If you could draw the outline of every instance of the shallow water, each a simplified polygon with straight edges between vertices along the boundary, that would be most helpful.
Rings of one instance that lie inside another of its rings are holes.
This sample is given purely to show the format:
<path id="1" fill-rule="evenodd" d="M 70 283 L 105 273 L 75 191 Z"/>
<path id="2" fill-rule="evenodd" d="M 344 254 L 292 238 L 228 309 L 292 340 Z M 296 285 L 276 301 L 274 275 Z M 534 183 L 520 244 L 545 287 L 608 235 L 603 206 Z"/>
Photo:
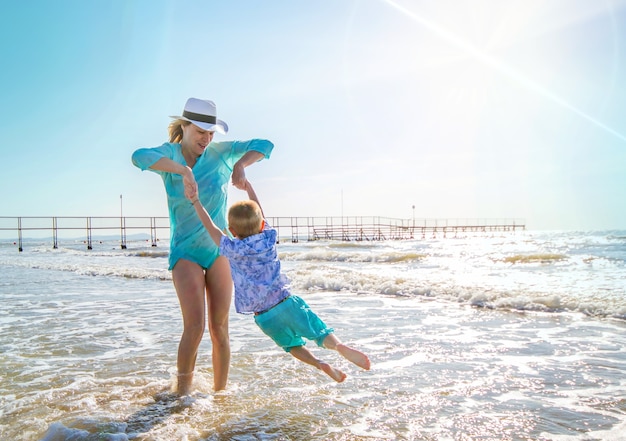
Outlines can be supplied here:
<path id="1" fill-rule="evenodd" d="M 176 399 L 171 394 L 181 323 L 177 300 L 164 266 L 166 257 L 137 257 L 145 251 L 45 251 L 15 254 L 0 250 L 2 276 L 0 284 L 0 440 L 252 440 L 626 440 L 626 321 L 605 312 L 622 306 L 615 276 L 620 277 L 619 258 L 610 261 L 608 273 L 595 273 L 601 279 L 585 299 L 605 297 L 601 315 L 538 303 L 536 295 L 512 302 L 526 286 L 553 279 L 550 287 L 536 290 L 538 295 L 561 299 L 574 295 L 558 286 L 558 273 L 565 273 L 560 286 L 570 287 L 573 280 L 592 279 L 593 269 L 577 263 L 570 243 L 564 262 L 503 264 L 493 257 L 537 253 L 530 244 L 525 252 L 510 243 L 517 239 L 497 239 L 504 243 L 486 255 L 466 242 L 351 244 L 286 244 L 279 247 L 286 271 L 293 281 L 294 288 L 336 332 L 339 338 L 369 353 L 373 369 L 364 372 L 332 352 L 308 345 L 315 354 L 346 371 L 349 379 L 340 384 L 283 352 L 260 332 L 250 317 L 231 313 L 232 363 L 228 390 L 216 394 L 211 391 L 210 339 L 206 336 L 201 346 L 195 389 L 193 396 Z M 602 285 L 614 286 L 603 294 Z"/>

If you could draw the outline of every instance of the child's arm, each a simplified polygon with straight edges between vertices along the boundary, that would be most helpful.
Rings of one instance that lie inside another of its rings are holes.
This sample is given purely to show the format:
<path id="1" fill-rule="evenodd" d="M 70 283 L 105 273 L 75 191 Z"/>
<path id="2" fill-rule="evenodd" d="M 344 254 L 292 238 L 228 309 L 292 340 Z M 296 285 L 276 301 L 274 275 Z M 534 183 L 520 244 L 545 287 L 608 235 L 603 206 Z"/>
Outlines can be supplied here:
<path id="1" fill-rule="evenodd" d="M 221 239 L 225 234 L 217 227 L 208 213 L 199 200 L 197 189 L 197 183 L 193 185 L 185 186 L 184 192 L 186 197 L 189 199 L 194 207 L 197 214 L 204 226 L 210 235 L 215 244 L 219 247 Z"/>
<path id="2" fill-rule="evenodd" d="M 262 208 L 257 196 L 253 188 L 251 183 L 247 180 L 246 183 L 245 189 L 248 195 L 248 198 L 258 204 L 262 214 L 264 218 L 266 216 L 265 215 Z"/>
<path id="3" fill-rule="evenodd" d="M 194 207 L 196 212 L 202 223 L 210 235 L 215 244 L 219 247 L 221 239 L 225 234 L 215 224 L 210 216 L 197 197 L 192 200 L 192 204 Z"/>

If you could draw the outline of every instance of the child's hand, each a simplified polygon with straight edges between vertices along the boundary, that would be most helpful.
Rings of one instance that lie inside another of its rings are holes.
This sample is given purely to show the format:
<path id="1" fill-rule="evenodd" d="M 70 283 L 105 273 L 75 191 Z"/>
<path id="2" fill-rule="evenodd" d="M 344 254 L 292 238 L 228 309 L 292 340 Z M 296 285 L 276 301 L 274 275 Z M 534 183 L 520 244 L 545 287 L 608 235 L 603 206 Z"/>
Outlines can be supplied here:
<path id="1" fill-rule="evenodd" d="M 185 185 L 184 189 L 184 193 L 186 198 L 193 202 L 194 200 L 198 199 L 197 183 L 196 185 L 195 183 L 192 185 Z"/>
<path id="2" fill-rule="evenodd" d="M 237 188 L 241 190 L 245 190 L 246 188 L 247 181 L 244 167 L 238 161 L 233 168 L 233 172 L 231 177 L 233 185 Z"/>
<path id="3" fill-rule="evenodd" d="M 196 180 L 195 182 L 195 177 L 191 169 L 187 168 L 189 172 L 183 174 L 183 178 L 184 192 L 185 197 L 192 201 L 198 197 L 197 192 L 198 194 L 198 188 Z"/>

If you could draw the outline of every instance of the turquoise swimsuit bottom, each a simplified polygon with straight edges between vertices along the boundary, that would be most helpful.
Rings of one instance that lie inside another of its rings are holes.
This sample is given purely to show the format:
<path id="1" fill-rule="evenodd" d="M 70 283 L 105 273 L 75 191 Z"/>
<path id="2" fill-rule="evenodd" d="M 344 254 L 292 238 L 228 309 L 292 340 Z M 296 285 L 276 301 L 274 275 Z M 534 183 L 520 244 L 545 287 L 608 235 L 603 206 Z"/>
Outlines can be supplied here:
<path id="1" fill-rule="evenodd" d="M 180 143 L 166 143 L 158 147 L 137 149 L 132 156 L 133 164 L 142 170 L 152 170 L 162 177 L 167 195 L 170 223 L 170 241 L 169 270 L 173 269 L 179 259 L 185 259 L 196 263 L 206 269 L 210 267 L 219 255 L 219 250 L 202 224 L 189 200 L 185 199 L 182 175 L 153 170 L 149 168 L 161 158 L 168 158 L 186 166 Z M 227 225 L 226 216 L 228 186 L 234 165 L 247 151 L 256 151 L 262 153 L 268 159 L 274 146 L 270 141 L 254 139 L 246 141 L 213 142 L 209 144 L 192 169 L 199 189 L 199 199 L 220 229 L 225 230 Z"/>

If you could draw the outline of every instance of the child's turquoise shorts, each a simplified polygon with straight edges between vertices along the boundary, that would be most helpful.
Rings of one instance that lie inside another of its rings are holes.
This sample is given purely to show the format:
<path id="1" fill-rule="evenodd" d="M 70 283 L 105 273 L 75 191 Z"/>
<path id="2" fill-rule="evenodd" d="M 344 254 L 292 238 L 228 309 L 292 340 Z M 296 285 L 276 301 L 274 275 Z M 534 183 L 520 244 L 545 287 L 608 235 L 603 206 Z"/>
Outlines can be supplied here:
<path id="1" fill-rule="evenodd" d="M 271 338 L 279 346 L 288 352 L 294 347 L 302 346 L 306 344 L 303 338 L 316 342 L 318 346 L 323 347 L 323 342 L 326 336 L 334 332 L 333 328 L 328 328 L 324 322 L 315 314 L 303 299 L 295 295 L 291 295 L 267 311 L 254 316 L 255 321 L 262 331 Z"/>

